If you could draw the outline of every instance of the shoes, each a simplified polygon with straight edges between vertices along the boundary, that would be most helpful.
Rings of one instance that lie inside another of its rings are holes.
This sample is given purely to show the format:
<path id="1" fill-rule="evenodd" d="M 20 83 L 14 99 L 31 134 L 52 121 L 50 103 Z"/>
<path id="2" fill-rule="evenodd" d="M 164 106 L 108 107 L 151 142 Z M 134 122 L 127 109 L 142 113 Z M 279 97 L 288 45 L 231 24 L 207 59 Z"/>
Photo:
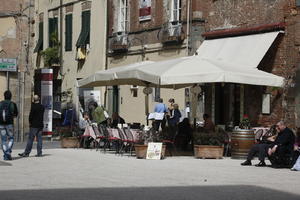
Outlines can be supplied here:
<path id="1" fill-rule="evenodd" d="M 42 157 L 44 155 L 40 154 L 36 154 L 38 155 L 35 155 L 35 157 Z"/>
<path id="2" fill-rule="evenodd" d="M 22 153 L 17 154 L 21 157 L 29 157 L 29 154 L 26 154 L 25 152 L 23 153 Z"/>
<path id="3" fill-rule="evenodd" d="M 297 169 L 293 168 L 289 169 L 292 171 L 299 171 Z"/>
<path id="4" fill-rule="evenodd" d="M 254 166 L 259 167 L 263 167 L 267 166 L 265 162 L 264 161 L 260 161 L 259 163 Z"/>
<path id="5" fill-rule="evenodd" d="M 251 166 L 252 164 L 250 160 L 247 160 L 242 163 L 240 164 L 243 166 Z"/>
<path id="6" fill-rule="evenodd" d="M 12 160 L 12 159 L 11 155 L 5 155 L 4 158 L 4 160 L 8 161 Z"/>

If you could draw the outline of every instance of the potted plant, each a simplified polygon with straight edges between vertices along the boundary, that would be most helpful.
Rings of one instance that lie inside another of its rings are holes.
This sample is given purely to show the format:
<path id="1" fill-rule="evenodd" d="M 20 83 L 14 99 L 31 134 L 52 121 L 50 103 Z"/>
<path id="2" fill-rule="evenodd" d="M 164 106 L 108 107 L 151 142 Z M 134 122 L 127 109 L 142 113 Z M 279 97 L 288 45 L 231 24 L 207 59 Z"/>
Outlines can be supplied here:
<path id="1" fill-rule="evenodd" d="M 194 150 L 194 154 L 195 158 L 213 158 L 220 159 L 223 157 L 224 147 L 225 135 L 223 131 L 219 131 L 212 133 L 194 132 L 193 134 Z"/>
<path id="2" fill-rule="evenodd" d="M 53 32 L 50 37 L 50 40 L 52 45 L 41 52 L 41 56 L 43 57 L 44 62 L 44 66 L 48 68 L 52 68 L 53 70 L 53 76 L 57 78 L 60 64 L 60 45 L 57 32 Z"/>
<path id="3" fill-rule="evenodd" d="M 146 157 L 148 145 L 149 142 L 161 142 L 162 138 L 160 133 L 153 131 L 154 130 L 147 127 L 145 127 L 144 126 L 143 131 L 140 132 L 139 136 L 138 141 L 134 146 L 135 148 L 136 158 L 141 159 L 145 159 Z M 162 160 L 165 156 L 165 153 L 166 145 L 163 145 L 161 155 Z"/>
<path id="4" fill-rule="evenodd" d="M 52 45 L 41 52 L 41 54 L 44 60 L 44 65 L 47 67 L 51 67 L 53 65 L 59 64 L 60 60 L 59 54 L 60 52 L 60 44 L 58 40 L 58 36 L 57 32 L 53 32 L 50 37 L 50 38 Z"/>
<path id="5" fill-rule="evenodd" d="M 73 130 L 72 129 L 70 126 L 63 126 L 65 127 L 60 127 L 59 130 L 61 143 L 61 147 L 64 148 L 79 148 L 80 142 L 79 143 L 79 138 L 77 134 L 77 131 Z"/>
<path id="6" fill-rule="evenodd" d="M 240 129 L 248 129 L 246 130 L 250 129 L 250 121 L 248 115 L 245 114 L 243 117 L 243 118 L 240 123 L 239 126 Z"/>

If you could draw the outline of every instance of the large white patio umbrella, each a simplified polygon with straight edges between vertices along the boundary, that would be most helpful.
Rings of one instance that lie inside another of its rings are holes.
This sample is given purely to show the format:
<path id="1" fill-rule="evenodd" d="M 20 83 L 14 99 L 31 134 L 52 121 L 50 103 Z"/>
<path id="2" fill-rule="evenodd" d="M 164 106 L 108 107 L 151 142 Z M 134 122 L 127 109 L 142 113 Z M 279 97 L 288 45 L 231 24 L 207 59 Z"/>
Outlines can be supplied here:
<path id="1" fill-rule="evenodd" d="M 223 62 L 215 61 L 203 58 L 199 56 L 192 56 L 190 57 L 185 57 L 143 65 L 130 70 L 116 72 L 116 76 L 119 79 L 126 79 L 141 80 L 165 87 L 179 88 L 198 83 L 215 83 L 217 82 L 246 84 L 268 86 L 282 87 L 285 78 L 256 69 L 258 68 L 247 66 L 235 66 L 232 62 L 231 64 Z"/>
<path id="2" fill-rule="evenodd" d="M 120 79 L 116 76 L 116 73 L 121 71 L 125 72 L 129 70 L 133 70 L 134 68 L 142 66 L 148 64 L 155 63 L 152 61 L 142 61 L 144 62 L 139 62 L 119 67 L 116 67 L 105 70 L 98 71 L 91 75 L 85 78 L 78 80 L 78 86 L 81 87 L 95 87 L 102 86 L 123 85 L 145 85 L 147 84 L 143 82 L 143 80 L 134 79 L 130 78 Z"/>
<path id="3" fill-rule="evenodd" d="M 97 72 L 96 74 L 79 81 L 79 86 L 127 85 L 136 85 L 147 86 L 158 85 L 162 87 L 180 88 L 197 83 L 214 83 L 218 82 L 246 84 L 268 86 L 282 87 L 284 83 L 284 78 L 275 75 L 258 69 L 257 67 L 274 41 L 281 31 L 273 32 L 217 39 L 205 40 L 197 51 L 198 55 L 156 62 L 151 63 L 148 61 L 111 69 L 111 70 Z"/>

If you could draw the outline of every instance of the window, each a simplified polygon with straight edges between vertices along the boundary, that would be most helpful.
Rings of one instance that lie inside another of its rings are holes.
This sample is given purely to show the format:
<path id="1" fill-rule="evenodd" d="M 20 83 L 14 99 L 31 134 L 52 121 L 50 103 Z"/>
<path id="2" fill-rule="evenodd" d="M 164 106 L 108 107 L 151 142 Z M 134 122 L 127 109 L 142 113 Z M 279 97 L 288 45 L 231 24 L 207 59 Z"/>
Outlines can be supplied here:
<path id="1" fill-rule="evenodd" d="M 53 47 L 54 43 L 53 45 L 53 40 L 54 38 L 52 37 L 57 37 L 58 35 L 58 18 L 56 17 L 52 18 L 49 18 L 48 21 L 48 28 L 49 36 L 48 34 L 49 47 Z"/>
<path id="2" fill-rule="evenodd" d="M 178 22 L 180 21 L 181 9 L 181 0 L 171 0 L 171 4 L 170 17 L 170 22 Z"/>
<path id="3" fill-rule="evenodd" d="M 65 51 L 72 51 L 72 26 L 73 28 L 72 21 L 72 14 L 69 14 L 65 16 Z"/>
<path id="4" fill-rule="evenodd" d="M 76 46 L 77 48 L 84 47 L 88 44 L 90 44 L 90 10 L 86 11 L 83 11 L 82 14 L 82 20 L 81 31 L 78 39 L 76 43 Z"/>
<path id="5" fill-rule="evenodd" d="M 126 31 L 127 21 L 127 0 L 119 0 L 119 6 L 118 21 L 118 25 L 117 32 L 124 32 Z"/>
<path id="6" fill-rule="evenodd" d="M 43 50 L 43 22 L 40 22 L 39 25 L 39 36 L 36 47 L 35 46 L 34 53 L 39 52 Z"/>
<path id="7" fill-rule="evenodd" d="M 161 97 L 160 94 L 160 88 L 156 87 L 155 86 L 154 95 L 154 101 L 157 102 L 158 102 Z"/>

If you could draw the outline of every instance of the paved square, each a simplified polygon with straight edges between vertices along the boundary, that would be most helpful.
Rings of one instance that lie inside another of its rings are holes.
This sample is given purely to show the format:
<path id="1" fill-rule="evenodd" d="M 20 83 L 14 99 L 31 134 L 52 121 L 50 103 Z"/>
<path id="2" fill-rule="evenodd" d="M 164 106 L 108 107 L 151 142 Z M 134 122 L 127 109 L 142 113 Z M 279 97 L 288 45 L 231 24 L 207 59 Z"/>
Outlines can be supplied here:
<path id="1" fill-rule="evenodd" d="M 60 195 L 66 197 L 70 194 L 73 199 L 85 199 L 84 194 L 89 191 L 87 199 L 93 199 L 93 193 L 99 193 L 99 195 L 106 195 L 106 198 L 99 198 L 97 194 L 94 199 L 114 199 L 118 196 L 122 199 L 134 199 L 140 195 L 146 199 L 152 197 L 160 200 L 152 195 L 162 194 L 168 195 L 161 199 L 198 199 L 199 194 L 205 195 L 206 199 L 215 199 L 217 194 L 219 199 L 231 199 L 228 197 L 238 197 L 235 199 L 283 199 L 300 199 L 300 173 L 291 171 L 287 169 L 259 168 L 252 166 L 240 167 L 241 160 L 235 160 L 228 158 L 218 160 L 212 159 L 195 159 L 191 157 L 168 157 L 164 160 L 143 160 L 125 155 L 119 156 L 112 153 L 104 153 L 99 151 L 86 149 L 70 149 L 50 148 L 44 150 L 45 156 L 40 158 L 34 157 L 36 150 L 27 158 L 17 158 L 17 153 L 23 152 L 20 145 L 13 152 L 14 161 L 0 163 L 0 199 L 11 199 L 12 194 L 17 199 L 24 199 L 27 194 L 29 199 L 38 199 L 39 195 L 47 194 L 47 199 L 59 199 Z"/>

